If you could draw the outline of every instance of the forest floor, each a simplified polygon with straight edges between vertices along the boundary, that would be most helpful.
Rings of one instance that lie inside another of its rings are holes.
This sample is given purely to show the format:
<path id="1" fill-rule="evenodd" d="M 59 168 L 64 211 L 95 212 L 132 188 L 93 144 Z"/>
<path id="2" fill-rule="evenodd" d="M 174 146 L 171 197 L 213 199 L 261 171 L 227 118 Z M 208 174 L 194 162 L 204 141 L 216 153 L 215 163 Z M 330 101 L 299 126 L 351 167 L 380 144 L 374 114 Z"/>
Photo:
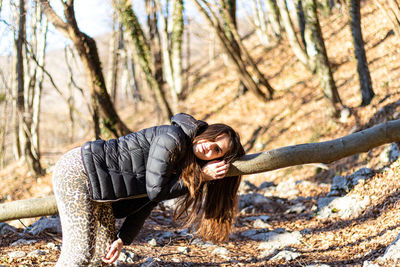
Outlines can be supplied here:
<path id="1" fill-rule="evenodd" d="M 220 56 L 213 65 L 204 61 L 194 64 L 191 74 L 191 86 L 193 90 L 182 104 L 180 110 L 208 122 L 223 122 L 232 126 L 240 133 L 247 152 L 254 153 L 274 148 L 303 143 L 317 142 L 335 139 L 392 119 L 400 119 L 400 37 L 391 32 L 391 25 L 382 11 L 377 8 L 373 1 L 363 1 L 362 10 L 363 34 L 375 96 L 371 104 L 360 108 L 360 95 L 350 31 L 345 15 L 336 10 L 332 16 L 321 21 L 329 57 L 333 67 L 335 81 L 344 104 L 351 109 L 351 116 L 342 120 L 332 118 L 328 101 L 324 98 L 317 78 L 298 62 L 285 38 L 274 48 L 267 49 L 253 45 L 259 43 L 255 36 L 250 36 L 246 42 L 262 71 L 276 90 L 273 101 L 261 102 L 248 92 L 241 96 L 237 94 L 238 83 L 235 73 L 223 65 L 223 61 Z M 386 249 L 400 233 L 400 217 L 399 164 L 394 164 L 383 171 L 379 156 L 383 150 L 383 146 L 365 153 L 339 160 L 327 165 L 328 169 L 322 169 L 313 164 L 292 167 L 260 174 L 250 175 L 243 177 L 258 186 L 265 181 L 277 184 L 286 180 L 311 182 L 312 186 L 298 186 L 298 196 L 308 209 L 298 214 L 287 213 L 284 209 L 260 214 L 251 214 L 245 216 L 264 215 L 270 216 L 268 223 L 271 230 L 281 228 L 290 231 L 308 230 L 301 243 L 293 246 L 302 256 L 290 262 L 261 257 L 258 247 L 259 241 L 239 237 L 240 233 L 253 227 L 243 220 L 244 214 L 240 215 L 234 230 L 234 238 L 220 245 L 230 250 L 230 260 L 212 254 L 212 247 L 199 247 L 186 238 L 178 238 L 153 246 L 147 242 L 154 231 L 170 231 L 175 228 L 170 219 L 159 221 L 160 211 L 154 212 L 133 244 L 125 247 L 136 255 L 131 266 L 139 266 L 149 257 L 161 259 L 160 266 L 302 266 L 324 264 L 331 266 L 362 266 L 365 261 L 373 261 L 382 256 Z M 368 196 L 371 201 L 368 207 L 356 216 L 348 219 L 332 218 L 318 219 L 313 209 L 319 197 L 326 196 L 334 175 L 348 175 L 363 167 L 367 167 L 376 170 L 378 174 L 352 189 L 362 196 Z M 49 174 L 38 179 L 31 177 L 22 163 L 14 163 L 0 171 L 1 182 L 0 195 L 4 202 L 12 200 L 45 196 L 51 194 L 51 167 L 60 154 L 79 144 L 60 148 L 55 157 L 49 157 L 43 160 Z M 9 261 L 9 253 L 16 250 L 32 251 L 38 249 L 45 249 L 48 242 L 61 243 L 61 235 L 40 235 L 39 241 L 30 245 L 9 246 L 20 237 L 13 235 L 0 237 L 0 265 L 11 266 L 52 266 L 59 255 L 59 250 L 52 250 L 45 255 L 33 258 L 27 257 Z M 122 114 L 134 114 L 124 118 L 132 129 L 140 129 L 151 125 L 148 119 L 152 114 L 156 118 L 156 110 L 147 104 L 141 104 L 134 110 L 123 110 Z M 9 223 L 23 230 L 21 222 L 13 221 Z M 291 199 L 281 198 L 283 204 L 290 206 Z M 29 225 L 34 219 L 23 219 L 22 223 Z M 190 248 L 184 253 L 180 251 L 180 246 Z"/>

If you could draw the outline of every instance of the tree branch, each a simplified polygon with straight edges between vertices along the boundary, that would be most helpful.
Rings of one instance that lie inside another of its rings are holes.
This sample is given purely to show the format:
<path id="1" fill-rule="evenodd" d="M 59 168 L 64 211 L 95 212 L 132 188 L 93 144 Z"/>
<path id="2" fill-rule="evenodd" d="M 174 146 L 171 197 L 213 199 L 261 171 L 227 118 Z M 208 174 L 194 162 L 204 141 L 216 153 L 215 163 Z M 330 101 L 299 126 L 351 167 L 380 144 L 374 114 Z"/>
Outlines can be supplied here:
<path id="1" fill-rule="evenodd" d="M 388 143 L 400 141 L 400 119 L 379 124 L 373 127 L 351 134 L 347 136 L 329 141 L 316 143 L 303 144 L 279 148 L 255 154 L 245 155 L 239 160 L 232 163 L 227 175 L 228 176 L 251 174 L 265 172 L 281 168 L 303 164 L 316 163 L 323 163 L 327 164 L 345 157 L 368 151 L 373 148 Z M 40 199 L 30 199 L 14 201 L 0 204 L 0 222 L 21 218 L 26 218 L 57 214 L 57 209 L 54 197 L 48 197 Z"/>
<path id="2" fill-rule="evenodd" d="M 348 156 L 368 151 L 373 148 L 388 143 L 400 141 L 400 119 L 379 124 L 375 126 L 349 135 L 344 137 L 325 142 L 304 144 L 297 145 L 279 148 L 255 154 L 246 155 L 239 160 L 233 162 L 227 176 L 241 175 L 259 173 L 296 165 L 314 163 L 323 163 L 327 164 Z"/>
<path id="3" fill-rule="evenodd" d="M 50 22 L 62 33 L 65 37 L 70 38 L 68 30 L 68 26 L 55 12 L 50 5 L 49 0 L 40 0 L 41 6 L 42 4 L 43 11 Z"/>

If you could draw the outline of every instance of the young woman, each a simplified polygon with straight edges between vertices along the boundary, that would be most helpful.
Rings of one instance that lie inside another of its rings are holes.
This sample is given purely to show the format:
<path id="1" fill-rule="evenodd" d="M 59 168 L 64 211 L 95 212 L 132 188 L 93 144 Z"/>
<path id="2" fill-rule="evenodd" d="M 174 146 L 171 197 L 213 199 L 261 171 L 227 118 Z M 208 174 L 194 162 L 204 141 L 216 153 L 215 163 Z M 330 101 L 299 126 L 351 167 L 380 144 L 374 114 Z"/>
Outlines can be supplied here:
<path id="1" fill-rule="evenodd" d="M 100 140 L 85 143 L 82 147 L 71 150 L 60 158 L 55 167 L 53 174 L 53 185 L 63 229 L 63 240 L 61 254 L 56 266 L 94 266 L 113 263 L 117 259 L 124 244 L 130 244 L 138 233 L 153 208 L 160 202 L 164 200 L 180 197 L 180 204 L 175 212 L 175 219 L 180 219 L 188 225 L 193 225 L 197 232 L 206 240 L 223 241 L 228 239 L 235 215 L 238 189 L 242 177 L 224 177 L 229 168 L 229 163 L 245 154 L 237 133 L 229 126 L 222 124 L 214 124 L 210 125 L 181 112 L 172 118 L 172 125 L 155 126 L 119 138 L 106 141 Z M 115 218 L 125 218 L 124 223 L 115 235 Z"/>

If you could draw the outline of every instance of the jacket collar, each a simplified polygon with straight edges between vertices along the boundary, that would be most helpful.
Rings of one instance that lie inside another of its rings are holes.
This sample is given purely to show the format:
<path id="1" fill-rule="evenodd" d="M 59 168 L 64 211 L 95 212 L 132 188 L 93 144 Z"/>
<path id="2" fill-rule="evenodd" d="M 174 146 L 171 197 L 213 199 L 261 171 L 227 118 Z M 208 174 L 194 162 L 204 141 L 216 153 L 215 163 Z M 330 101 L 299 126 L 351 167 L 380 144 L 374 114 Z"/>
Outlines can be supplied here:
<path id="1" fill-rule="evenodd" d="M 206 122 L 200 120 L 196 120 L 195 118 L 188 114 L 182 113 L 178 113 L 171 118 L 171 121 L 172 125 L 176 125 L 180 127 L 184 132 L 184 133 L 192 139 L 195 137 L 200 128 L 204 127 L 208 125 Z"/>

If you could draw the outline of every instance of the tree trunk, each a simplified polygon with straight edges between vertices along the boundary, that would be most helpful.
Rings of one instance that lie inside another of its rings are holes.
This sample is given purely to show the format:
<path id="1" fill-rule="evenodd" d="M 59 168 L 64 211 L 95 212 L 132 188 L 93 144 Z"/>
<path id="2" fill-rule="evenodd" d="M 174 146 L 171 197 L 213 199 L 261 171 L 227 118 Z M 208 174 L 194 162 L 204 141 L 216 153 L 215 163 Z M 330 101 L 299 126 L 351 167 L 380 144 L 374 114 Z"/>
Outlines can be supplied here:
<path id="1" fill-rule="evenodd" d="M 161 109 L 163 118 L 166 120 L 171 118 L 173 114 L 165 95 L 162 89 L 157 81 L 154 76 L 153 69 L 154 68 L 151 57 L 151 53 L 150 48 L 145 37 L 142 29 L 129 1 L 122 0 L 118 1 L 118 5 L 117 7 L 121 17 L 123 23 L 126 27 L 129 32 L 134 43 L 139 62 L 144 73 L 146 77 L 146 80 L 150 88 L 154 91 L 156 98 L 157 102 Z"/>
<path id="2" fill-rule="evenodd" d="M 184 70 L 185 76 L 185 85 L 183 89 L 183 93 L 182 94 L 183 98 L 185 98 L 189 92 L 190 85 L 189 76 L 190 78 L 191 64 L 191 21 L 188 17 L 187 19 L 186 28 L 186 53 L 185 72 Z"/>
<path id="3" fill-rule="evenodd" d="M 160 26 L 160 37 L 161 45 L 163 60 L 163 67 L 165 79 L 169 87 L 172 99 L 173 104 L 176 108 L 178 104 L 178 93 L 176 89 L 174 77 L 173 72 L 173 68 L 171 50 L 170 34 L 168 30 L 169 28 L 169 14 L 168 1 L 166 5 L 165 12 L 163 9 L 160 0 L 155 0 L 157 5 L 158 12 L 160 13 L 159 28 Z"/>
<path id="4" fill-rule="evenodd" d="M 18 138 L 17 143 L 20 147 L 19 149 L 27 164 L 30 171 L 36 176 L 42 175 L 44 171 L 40 163 L 39 151 L 37 151 L 34 145 L 34 137 L 37 133 L 33 123 L 32 100 L 36 97 L 36 103 L 40 92 L 40 87 L 38 93 L 33 93 L 36 83 L 37 78 L 35 69 L 33 74 L 29 73 L 28 64 L 23 65 L 27 59 L 24 53 L 25 43 L 27 42 L 26 35 L 26 16 L 25 1 L 23 0 L 19 0 L 18 31 L 17 38 L 15 42 L 16 48 L 16 88 L 17 96 L 16 100 L 18 123 Z M 40 103 L 37 103 L 37 107 L 34 108 L 38 111 Z M 35 37 L 36 32 L 34 28 L 33 36 Z M 36 43 L 33 43 L 33 47 L 35 47 Z M 25 72 L 25 66 L 27 66 L 27 70 Z M 36 15 L 32 16 L 36 19 Z M 32 130 L 32 124 L 34 128 Z"/>
<path id="5" fill-rule="evenodd" d="M 175 86 L 175 90 L 178 95 L 181 96 L 183 89 L 182 64 L 182 46 L 184 29 L 183 12 L 184 7 L 183 6 L 183 0 L 174 0 L 173 3 L 172 21 L 171 44 L 171 57 L 173 73 L 173 77 Z"/>
<path id="6" fill-rule="evenodd" d="M 226 37 L 229 41 L 232 48 L 238 59 L 243 60 L 241 47 L 238 42 L 241 42 L 235 36 L 234 32 L 237 28 L 236 9 L 236 0 L 219 0 L 219 6 L 220 4 L 219 12 L 222 18 L 222 28 Z M 240 81 L 239 88 L 238 92 L 243 91 L 247 91 L 248 89 L 246 85 L 243 81 Z M 229 58 L 228 60 L 229 55 L 225 52 L 225 61 L 230 62 Z M 230 65 L 229 63 L 225 65 Z M 243 89 L 241 90 L 241 88 L 245 88 Z"/>
<path id="7" fill-rule="evenodd" d="M 73 2 L 73 0 L 63 1 L 66 23 L 57 15 L 51 7 L 48 0 L 40 0 L 43 7 L 44 12 L 49 20 L 63 35 L 72 40 L 82 61 L 90 87 L 93 113 L 93 121 L 95 125 L 95 134 L 97 139 L 100 134 L 100 130 L 97 126 L 97 122 L 100 118 L 105 127 L 112 135 L 116 137 L 128 134 L 130 131 L 122 121 L 116 111 L 108 93 L 105 82 L 95 40 L 81 31 L 78 27 L 75 17 Z"/>
<path id="8" fill-rule="evenodd" d="M 7 134 L 8 122 L 11 116 L 8 114 L 12 114 L 9 109 L 12 109 L 12 105 L 11 101 L 12 97 L 12 91 L 11 87 L 9 83 L 11 77 L 6 77 L 2 70 L 0 70 L 0 74 L 2 83 L 3 90 L 0 89 L 0 112 L 5 115 L 0 117 L 0 169 L 3 169 L 5 165 L 6 138 Z"/>
<path id="9" fill-rule="evenodd" d="M 7 122 L 8 116 L 5 114 L 9 114 L 7 113 L 8 107 L 8 97 L 6 93 L 0 93 L 0 110 L 5 116 L 0 117 L 0 169 L 3 169 L 5 165 L 5 144 L 7 129 Z"/>
<path id="10" fill-rule="evenodd" d="M 15 16 L 17 18 L 18 32 L 13 35 L 17 37 L 14 42 L 15 57 L 14 62 L 15 74 L 15 78 L 13 94 L 13 108 L 14 138 L 14 156 L 17 161 L 22 157 L 20 133 L 21 132 L 20 128 L 22 127 L 22 114 L 24 114 L 24 78 L 23 55 L 23 43 L 25 39 L 25 25 L 26 21 L 25 8 L 25 2 L 20 0 Z"/>
<path id="11" fill-rule="evenodd" d="M 148 41 L 149 45 L 149 50 L 151 53 L 153 65 L 152 66 L 153 71 L 153 75 L 159 86 L 162 90 L 164 87 L 163 70 L 162 57 L 160 35 L 158 29 L 158 18 L 157 11 L 154 0 L 145 0 L 147 16 L 147 25 L 149 29 L 149 37 Z"/>
<path id="12" fill-rule="evenodd" d="M 305 16 L 303 8 L 302 1 L 300 0 L 296 0 L 294 4 L 295 4 L 296 8 L 296 12 L 298 25 L 303 46 L 306 47 L 305 32 Z"/>
<path id="13" fill-rule="evenodd" d="M 336 114 L 338 113 L 342 106 L 342 103 L 338 93 L 336 85 L 334 81 L 332 72 L 330 66 L 321 30 L 317 13 L 316 0 L 304 0 L 303 5 L 305 16 L 306 24 L 305 35 L 307 47 L 307 53 L 310 58 L 314 63 L 316 72 L 320 80 L 320 82 L 324 95 L 328 98 L 331 103 Z"/>
<path id="14" fill-rule="evenodd" d="M 247 49 L 244 45 L 238 33 L 237 28 L 236 21 L 236 17 L 232 17 L 234 13 L 229 9 L 225 9 L 223 10 L 226 14 L 227 22 L 231 32 L 235 41 L 235 47 L 238 46 L 236 49 L 241 52 L 238 53 L 240 58 L 241 58 L 241 54 L 243 54 L 244 61 L 251 65 L 252 68 L 254 72 L 254 75 L 257 80 L 257 84 L 258 86 L 262 85 L 268 92 L 268 99 L 272 99 L 273 94 L 274 90 L 265 77 L 261 72 L 251 56 Z M 227 11 L 230 11 L 228 16 Z"/>
<path id="15" fill-rule="evenodd" d="M 364 47 L 364 43 L 362 35 L 361 25 L 360 0 L 348 0 L 350 22 L 354 48 L 355 50 L 355 55 L 357 62 L 357 71 L 360 87 L 362 99 L 361 106 L 365 106 L 369 104 L 374 96 L 375 95 L 372 86 L 371 78 L 365 51 Z"/>
<path id="16" fill-rule="evenodd" d="M 44 172 L 40 164 L 40 155 L 39 132 L 40 116 L 41 100 L 44 78 L 45 54 L 47 42 L 48 24 L 47 19 L 42 17 L 42 8 L 36 1 L 34 4 L 34 13 L 32 16 L 32 30 L 31 34 L 32 38 L 30 46 L 30 58 L 26 58 L 30 61 L 25 65 L 30 67 L 31 74 L 29 76 L 31 82 L 28 83 L 28 98 L 33 100 L 27 102 L 27 110 L 30 110 L 32 119 L 28 129 L 31 142 L 31 150 L 34 157 L 35 167 L 34 167 L 36 175 L 42 175 Z"/>
<path id="17" fill-rule="evenodd" d="M 249 18 L 254 22 L 254 24 L 256 33 L 260 41 L 263 46 L 268 47 L 270 43 L 267 28 L 267 20 L 266 20 L 264 11 L 263 6 L 260 0 L 251 0 L 251 4 L 253 16 Z"/>
<path id="18" fill-rule="evenodd" d="M 277 5 L 276 0 L 266 0 L 265 2 L 266 6 L 267 16 L 271 26 L 273 32 L 276 37 L 280 38 L 281 34 L 281 26 L 280 21 L 279 10 Z"/>
<path id="19" fill-rule="evenodd" d="M 74 114 L 75 100 L 73 86 L 74 86 L 73 73 L 72 68 L 69 62 L 69 55 L 70 53 L 72 57 L 72 49 L 68 49 L 68 46 L 65 46 L 64 51 L 64 55 L 66 64 L 68 69 L 69 79 L 67 82 L 68 95 L 66 103 L 67 103 L 68 109 L 69 126 L 70 126 L 68 131 L 69 139 L 70 143 L 73 143 L 74 138 L 75 134 L 75 118 Z M 91 113 L 90 105 L 86 105 L 89 109 L 89 113 Z M 83 94 L 83 98 L 85 101 L 85 97 Z"/>
<path id="20" fill-rule="evenodd" d="M 122 39 L 122 30 L 117 20 L 117 16 L 114 11 L 113 16 L 113 27 L 109 44 L 108 64 L 107 83 L 107 87 L 109 91 L 109 94 L 113 103 L 115 104 L 117 100 L 118 75 L 119 71 L 120 59 L 120 51 Z"/>
<path id="21" fill-rule="evenodd" d="M 312 61 L 310 61 L 308 56 L 305 50 L 300 43 L 295 32 L 292 21 L 290 17 L 286 2 L 285 0 L 277 0 L 277 4 L 279 8 L 282 20 L 282 22 L 286 32 L 288 40 L 292 48 L 294 53 L 301 63 L 310 70 L 313 71 L 314 69 L 314 65 Z"/>
<path id="22" fill-rule="evenodd" d="M 324 17 L 328 17 L 330 15 L 331 11 L 331 5 L 330 1 L 332 0 L 322 0 L 320 4 L 322 12 Z"/>
<path id="23" fill-rule="evenodd" d="M 254 62 L 241 42 L 240 38 L 238 39 L 238 35 L 236 29 L 232 26 L 234 21 L 230 20 L 229 22 L 232 34 L 233 34 L 237 44 L 238 44 L 240 49 L 244 54 L 245 59 L 242 58 L 241 54 L 237 53 L 237 49 L 230 40 L 226 34 L 223 28 L 223 24 L 218 19 L 216 15 L 210 8 L 207 2 L 201 0 L 203 4 L 207 6 L 208 10 L 202 7 L 198 1 L 199 0 L 194 0 L 193 2 L 197 7 L 199 11 L 203 14 L 205 18 L 208 22 L 214 29 L 217 36 L 222 45 L 222 47 L 230 60 L 232 60 L 232 65 L 235 69 L 239 77 L 239 78 L 246 88 L 250 90 L 254 95 L 262 101 L 266 101 L 272 99 L 273 89 L 265 78 L 258 69 Z M 245 61 L 248 61 L 251 65 L 254 71 L 254 75 L 258 81 L 257 83 L 249 72 L 246 67 Z M 261 89 L 260 91 L 259 85 L 262 85 L 266 87 L 270 95 L 266 95 Z M 210 12 L 210 15 L 207 13 Z"/>
<path id="24" fill-rule="evenodd" d="M 351 134 L 347 136 L 329 141 L 315 143 L 303 144 L 279 148 L 255 154 L 249 154 L 232 163 L 228 172 L 227 176 L 243 175 L 259 173 L 297 165 L 316 163 L 322 163 L 327 164 L 332 162 L 355 154 L 367 152 L 373 148 L 385 144 L 399 141 L 400 131 L 400 120 L 392 120 L 358 132 Z M 9 202 L 0 204 L 0 222 L 15 219 L 51 215 L 56 214 L 56 204 L 53 197 L 39 199 L 29 199 Z"/>

